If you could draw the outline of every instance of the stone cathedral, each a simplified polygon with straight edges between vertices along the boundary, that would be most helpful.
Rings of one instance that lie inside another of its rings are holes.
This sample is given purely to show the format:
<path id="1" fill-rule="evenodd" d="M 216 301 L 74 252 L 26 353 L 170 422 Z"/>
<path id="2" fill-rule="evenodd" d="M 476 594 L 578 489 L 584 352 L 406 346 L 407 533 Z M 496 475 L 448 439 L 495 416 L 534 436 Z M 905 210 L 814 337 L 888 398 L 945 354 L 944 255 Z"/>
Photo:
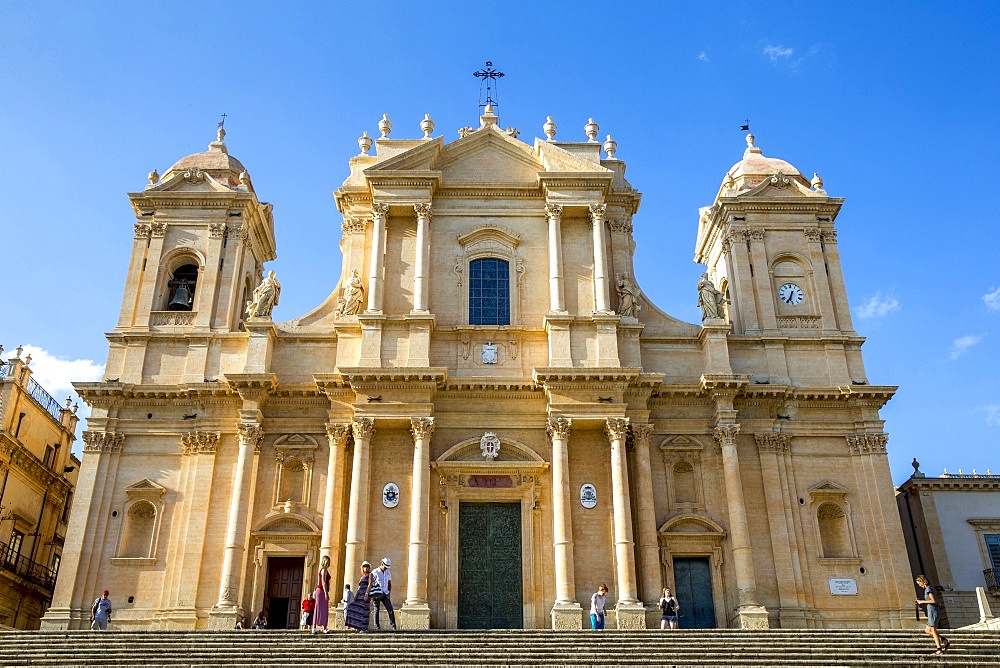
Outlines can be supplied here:
<path id="1" fill-rule="evenodd" d="M 334 605 L 345 582 L 357 587 L 360 562 L 390 556 L 400 628 L 581 628 L 589 617 L 591 595 L 602 581 L 609 585 L 609 624 L 622 630 L 658 626 L 660 588 L 671 587 L 681 602 L 680 628 L 892 628 L 912 625 L 912 585 L 893 495 L 880 410 L 897 388 L 869 384 L 846 293 L 835 224 L 843 202 L 784 160 L 765 157 L 752 136 L 696 222 L 694 260 L 707 269 L 699 285 L 679 286 L 702 306 L 702 322 L 688 324 L 661 311 L 643 295 L 632 267 L 641 196 L 629 182 L 612 136 L 600 143 L 592 118 L 577 138 L 559 140 L 550 117 L 541 137 L 527 144 L 486 105 L 478 122 L 447 142 L 427 116 L 413 138 L 396 138 L 386 115 L 374 140 L 365 133 L 334 196 L 341 219 L 342 274 L 325 302 L 293 321 L 271 320 L 282 286 L 264 264 L 276 258 L 273 207 L 261 201 L 245 167 L 228 153 L 223 130 L 205 152 L 187 156 L 129 196 L 136 221 L 119 321 L 110 333 L 106 379 L 76 386 L 91 408 L 75 505 L 54 597 L 44 628 L 86 628 L 90 604 L 103 588 L 111 590 L 119 629 L 232 628 L 237 615 L 267 611 L 271 628 L 296 627 L 300 600 L 315 587 L 320 558 L 330 556 Z"/>

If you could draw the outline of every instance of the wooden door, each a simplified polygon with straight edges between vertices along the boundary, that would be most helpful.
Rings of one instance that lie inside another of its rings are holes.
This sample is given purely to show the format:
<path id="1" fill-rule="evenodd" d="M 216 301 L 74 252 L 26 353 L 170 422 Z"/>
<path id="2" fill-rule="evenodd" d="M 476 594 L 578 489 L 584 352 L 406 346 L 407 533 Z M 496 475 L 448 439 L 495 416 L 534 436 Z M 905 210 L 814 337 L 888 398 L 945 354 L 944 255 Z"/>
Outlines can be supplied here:
<path id="1" fill-rule="evenodd" d="M 298 628 L 302 594 L 302 585 L 304 562 L 304 557 L 292 557 L 290 558 L 268 558 L 268 584 L 264 605 L 268 613 L 268 628 L 275 629 Z"/>
<path id="2" fill-rule="evenodd" d="M 692 558 L 673 558 L 674 579 L 674 593 L 680 605 L 679 628 L 716 628 L 716 623 L 709 557 L 694 557 Z"/>

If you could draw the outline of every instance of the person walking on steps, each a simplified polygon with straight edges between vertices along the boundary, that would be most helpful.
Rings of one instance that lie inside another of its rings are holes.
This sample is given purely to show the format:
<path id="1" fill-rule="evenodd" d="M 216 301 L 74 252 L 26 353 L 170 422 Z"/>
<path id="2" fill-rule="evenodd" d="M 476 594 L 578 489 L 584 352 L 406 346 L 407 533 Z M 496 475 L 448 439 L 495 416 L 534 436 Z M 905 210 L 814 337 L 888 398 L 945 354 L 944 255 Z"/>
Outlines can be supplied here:
<path id="1" fill-rule="evenodd" d="M 112 604 L 109 598 L 109 590 L 104 590 L 101 597 L 96 599 L 92 606 L 91 625 L 92 630 L 106 631 L 109 623 L 111 620 Z"/>
<path id="2" fill-rule="evenodd" d="M 345 623 L 347 627 L 355 629 L 360 633 L 367 631 L 369 626 L 371 605 L 368 593 L 370 584 L 372 580 L 370 563 L 366 560 L 361 565 L 362 576 L 359 582 L 356 594 L 350 604 L 345 609 Z"/>
<path id="3" fill-rule="evenodd" d="M 605 615 L 606 597 L 608 590 L 608 586 L 602 582 L 596 593 L 592 595 L 591 615 L 592 630 L 604 630 L 605 626 Z"/>
<path id="4" fill-rule="evenodd" d="M 661 612 L 661 630 L 669 629 L 674 630 L 678 628 L 679 603 L 676 597 L 673 596 L 669 588 L 663 588 L 659 604 Z"/>
<path id="5" fill-rule="evenodd" d="M 936 648 L 935 655 L 942 655 L 947 651 L 951 643 L 949 639 L 940 635 L 937 628 L 939 623 L 940 608 L 936 593 L 933 588 L 929 586 L 929 582 L 924 575 L 919 575 L 915 581 L 918 585 L 924 589 L 924 599 L 916 599 L 915 603 L 919 605 L 926 605 L 927 623 L 925 629 L 925 633 L 931 636 L 935 643 Z"/>
<path id="6" fill-rule="evenodd" d="M 375 613 L 375 628 L 380 630 L 380 607 L 383 603 L 387 611 L 392 630 L 397 630 L 393 607 L 390 599 L 391 593 L 391 573 L 390 568 L 391 562 L 389 557 L 384 557 L 379 566 L 372 573 L 373 581 L 369 590 L 369 597 L 374 601 Z"/>
<path id="7" fill-rule="evenodd" d="M 329 572 L 330 560 L 329 556 L 325 555 L 321 558 L 320 568 L 317 575 L 317 584 L 314 594 L 314 601 L 312 619 L 312 626 L 311 633 L 316 633 L 321 626 L 324 633 L 328 633 L 329 598 L 330 588 L 330 574 Z"/>

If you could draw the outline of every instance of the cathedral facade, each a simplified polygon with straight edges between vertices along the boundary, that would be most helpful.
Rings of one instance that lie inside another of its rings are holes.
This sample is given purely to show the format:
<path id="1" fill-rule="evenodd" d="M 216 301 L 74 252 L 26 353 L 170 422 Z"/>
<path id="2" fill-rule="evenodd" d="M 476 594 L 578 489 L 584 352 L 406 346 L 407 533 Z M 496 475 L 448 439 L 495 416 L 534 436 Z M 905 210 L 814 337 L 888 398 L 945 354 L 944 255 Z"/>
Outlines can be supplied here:
<path id="1" fill-rule="evenodd" d="M 123 628 L 231 628 L 238 614 L 267 610 L 273 627 L 296 626 L 298 603 L 314 587 L 320 557 L 330 556 L 335 591 L 358 582 L 360 562 L 392 558 L 393 597 L 402 628 L 581 628 L 598 584 L 609 583 L 610 623 L 624 629 L 658 626 L 660 588 L 671 586 L 681 603 L 681 627 L 907 627 L 913 599 L 879 411 L 897 388 L 868 384 L 841 271 L 835 222 L 843 203 L 785 161 L 765 157 L 752 138 L 698 221 L 694 260 L 707 268 L 697 290 L 703 322 L 691 324 L 664 314 L 641 293 L 632 266 L 641 194 L 628 182 L 613 139 L 600 143 L 592 120 L 578 141 L 557 140 L 555 123 L 544 124 L 545 137 L 526 144 L 487 107 L 478 123 L 447 142 L 425 117 L 420 138 L 396 139 L 385 116 L 377 140 L 365 135 L 334 200 L 342 218 L 342 275 L 326 301 L 306 315 L 281 323 L 270 318 L 282 286 L 263 265 L 276 257 L 272 207 L 260 201 L 244 165 L 228 154 L 222 131 L 206 152 L 190 155 L 131 195 L 135 237 L 119 320 L 112 332 L 105 381 L 76 386 L 91 408 L 77 498 L 52 607 L 42 622 L 49 628 L 85 627 L 94 593 L 109 588 Z"/>

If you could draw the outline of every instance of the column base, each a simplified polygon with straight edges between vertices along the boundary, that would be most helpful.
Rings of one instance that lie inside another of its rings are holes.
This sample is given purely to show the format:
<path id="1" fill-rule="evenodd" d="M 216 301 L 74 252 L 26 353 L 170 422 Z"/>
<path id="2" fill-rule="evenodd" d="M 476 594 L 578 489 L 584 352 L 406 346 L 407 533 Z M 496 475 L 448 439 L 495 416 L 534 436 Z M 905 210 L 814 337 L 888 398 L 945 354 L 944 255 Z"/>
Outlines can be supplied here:
<path id="1" fill-rule="evenodd" d="M 342 602 L 338 602 L 335 608 L 330 609 L 329 628 L 336 630 L 347 630 L 345 618 L 345 608 Z"/>
<path id="2" fill-rule="evenodd" d="M 209 624 L 208 628 L 211 630 L 229 630 L 234 629 L 238 618 L 243 616 L 243 610 L 238 606 L 215 606 L 209 613 Z M 245 625 L 251 623 L 251 620 L 244 620 Z"/>
<path id="3" fill-rule="evenodd" d="M 617 628 L 620 630 L 642 630 L 647 628 L 646 623 L 646 612 L 645 607 L 641 602 L 627 603 L 620 602 L 615 606 Z"/>
<path id="4" fill-rule="evenodd" d="M 43 616 L 40 621 L 40 630 L 65 630 L 89 628 L 89 621 L 87 626 L 82 625 L 83 618 L 79 611 L 74 611 L 69 608 L 50 608 Z"/>
<path id="5" fill-rule="evenodd" d="M 552 630 L 583 630 L 583 624 L 582 607 L 577 603 L 555 604 L 551 610 Z"/>
<path id="6" fill-rule="evenodd" d="M 743 605 L 737 609 L 734 621 L 736 628 L 747 629 L 769 629 L 769 623 L 768 612 L 764 606 L 754 605 Z"/>
<path id="7" fill-rule="evenodd" d="M 398 615 L 401 629 L 430 629 L 431 611 L 428 605 L 424 604 L 416 604 L 412 605 L 404 603 L 397 613 Z"/>

